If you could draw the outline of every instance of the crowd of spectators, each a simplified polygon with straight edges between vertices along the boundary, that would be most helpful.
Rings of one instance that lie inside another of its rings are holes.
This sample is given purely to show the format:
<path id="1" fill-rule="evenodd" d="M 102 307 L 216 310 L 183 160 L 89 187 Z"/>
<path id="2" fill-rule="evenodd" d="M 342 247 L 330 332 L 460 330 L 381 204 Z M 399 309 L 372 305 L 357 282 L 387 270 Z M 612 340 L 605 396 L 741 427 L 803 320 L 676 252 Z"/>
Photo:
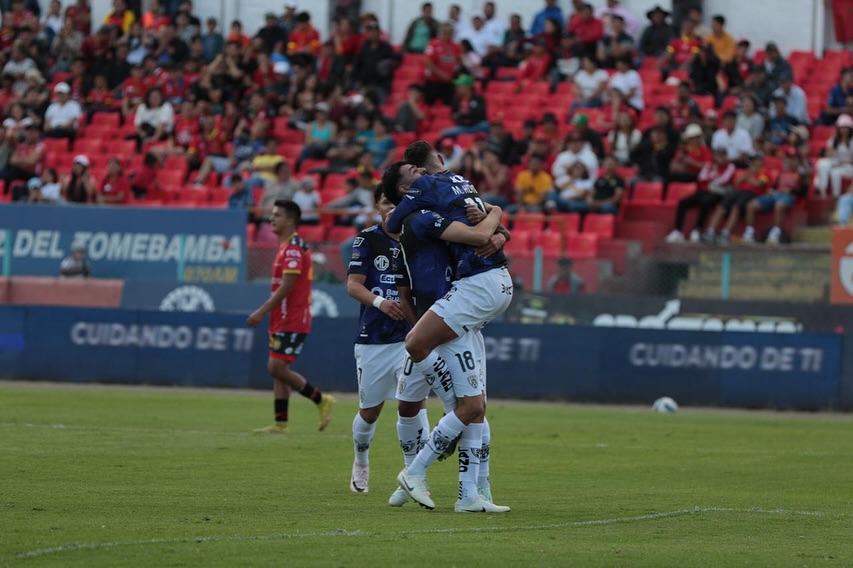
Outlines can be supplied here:
<path id="1" fill-rule="evenodd" d="M 641 16 L 615 0 L 604 0 L 599 7 L 577 0 L 568 14 L 553 0 L 547 0 L 528 26 L 519 14 L 498 14 L 495 2 L 485 1 L 480 12 L 466 14 L 455 4 L 442 19 L 427 2 L 407 28 L 400 50 L 392 46 L 377 16 L 342 7 L 330 37 L 324 39 L 295 1 L 284 1 L 284 13 L 266 13 L 263 27 L 250 36 L 239 22 L 200 21 L 190 0 L 148 0 L 145 12 L 123 0 L 113 0 L 111 12 L 100 22 L 93 22 L 88 0 L 51 1 L 43 12 L 33 0 L 10 0 L 0 33 L 3 127 L 0 131 L 0 178 L 16 200 L 118 204 L 210 187 L 229 187 L 228 206 L 247 209 L 250 221 L 262 223 L 263 209 L 278 198 L 294 198 L 307 209 L 306 222 L 319 222 L 318 206 L 342 209 L 340 223 L 370 223 L 370 187 L 407 141 L 428 132 L 450 165 L 474 181 L 486 200 L 515 211 L 615 214 L 637 180 L 696 184 L 696 192 L 682 200 L 669 241 L 725 241 L 741 215 L 748 220 L 744 241 L 756 239 L 751 222 L 759 210 L 777 212 L 768 241 L 779 242 L 783 213 L 805 194 L 813 178 L 817 192 L 853 199 L 842 181 L 853 173 L 853 71 L 844 69 L 817 122 L 837 126 L 813 172 L 809 158 L 810 117 L 803 88 L 795 84 L 793 68 L 772 42 L 754 59 L 748 39 L 737 40 L 726 31 L 726 18 L 715 14 L 708 23 L 700 8 L 691 8 L 678 23 L 659 5 Z M 539 84 L 565 106 L 564 114 L 537 109 L 516 129 L 489 108 L 489 95 L 498 83 L 511 83 L 510 95 L 524 99 Z M 135 152 L 106 161 L 78 149 L 81 126 L 109 112 L 116 117 L 118 140 L 131 142 Z M 395 76 L 408 54 L 418 55 L 423 71 L 401 90 Z M 685 210 L 695 206 L 702 212 L 697 229 L 684 233 Z M 164 166 L 185 163 L 178 181 L 163 182 Z M 328 195 L 317 188 L 336 176 L 346 176 L 338 191 Z M 48 159 L 58 144 L 66 144 L 62 163 Z M 445 126 L 434 132 L 437 115 L 446 118 Z"/>

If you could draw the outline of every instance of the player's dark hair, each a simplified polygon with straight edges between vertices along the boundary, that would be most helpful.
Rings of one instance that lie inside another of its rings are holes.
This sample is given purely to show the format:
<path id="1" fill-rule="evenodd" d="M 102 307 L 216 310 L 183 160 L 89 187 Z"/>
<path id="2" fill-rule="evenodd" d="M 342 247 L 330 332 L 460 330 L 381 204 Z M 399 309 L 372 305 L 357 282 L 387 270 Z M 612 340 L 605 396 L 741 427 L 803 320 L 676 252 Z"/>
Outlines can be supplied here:
<path id="1" fill-rule="evenodd" d="M 400 170 L 403 165 L 410 163 L 408 160 L 394 162 L 387 168 L 382 177 L 380 185 L 384 194 L 389 201 L 396 205 L 400 203 L 402 199 L 402 195 L 399 190 L 399 186 L 401 177 Z"/>
<path id="2" fill-rule="evenodd" d="M 377 183 L 374 187 L 373 195 L 375 204 L 378 204 L 384 194 L 384 188 L 381 183 Z"/>
<path id="3" fill-rule="evenodd" d="M 425 167 L 430 156 L 434 150 L 433 146 L 424 140 L 419 140 L 410 144 L 406 149 L 404 156 L 404 162 L 415 165 L 417 167 Z"/>
<path id="4" fill-rule="evenodd" d="M 279 199 L 274 202 L 274 206 L 283 210 L 286 216 L 292 219 L 297 226 L 301 222 L 301 209 L 298 204 L 290 200 L 285 200 Z"/>

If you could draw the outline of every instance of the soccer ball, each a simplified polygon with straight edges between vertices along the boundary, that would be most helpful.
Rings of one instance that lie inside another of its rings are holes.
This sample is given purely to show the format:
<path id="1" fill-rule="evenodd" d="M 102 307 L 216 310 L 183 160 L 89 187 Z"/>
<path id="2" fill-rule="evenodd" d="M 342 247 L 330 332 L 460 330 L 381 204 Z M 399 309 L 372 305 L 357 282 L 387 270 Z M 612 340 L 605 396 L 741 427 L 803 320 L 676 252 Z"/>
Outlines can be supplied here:
<path id="1" fill-rule="evenodd" d="M 654 412 L 661 413 L 675 413 L 678 409 L 678 405 L 672 398 L 668 397 L 661 397 L 654 401 L 652 408 Z"/>

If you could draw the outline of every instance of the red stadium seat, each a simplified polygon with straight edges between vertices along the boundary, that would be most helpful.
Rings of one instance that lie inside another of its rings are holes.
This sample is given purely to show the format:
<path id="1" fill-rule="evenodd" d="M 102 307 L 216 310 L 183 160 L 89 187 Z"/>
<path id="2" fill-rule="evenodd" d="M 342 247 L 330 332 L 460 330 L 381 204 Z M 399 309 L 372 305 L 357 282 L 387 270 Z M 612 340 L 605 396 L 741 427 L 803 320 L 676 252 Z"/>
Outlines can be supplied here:
<path id="1" fill-rule="evenodd" d="M 563 235 L 556 231 L 543 231 L 533 237 L 533 244 L 534 248 L 541 247 L 543 252 L 543 256 L 549 258 L 559 258 L 563 253 Z"/>
<path id="2" fill-rule="evenodd" d="M 663 196 L 663 184 L 659 182 L 637 182 L 634 186 L 630 199 L 631 203 L 642 204 L 648 204 L 652 205 L 661 203 Z"/>
<path id="3" fill-rule="evenodd" d="M 531 243 L 532 233 L 528 231 L 513 231 L 511 240 L 505 245 L 504 252 L 511 256 L 532 256 L 533 252 L 530 247 Z"/>
<path id="4" fill-rule="evenodd" d="M 592 259 L 597 257 L 598 249 L 598 235 L 592 234 L 579 234 L 568 236 L 566 251 L 566 255 L 574 260 L 587 259 Z M 589 217 L 599 217 L 602 215 L 592 215 Z M 609 214 L 605 216 L 613 218 Z"/>
<path id="5" fill-rule="evenodd" d="M 603 238 L 612 238 L 615 230 L 615 216 L 608 214 L 590 214 L 586 216 L 583 225 L 583 234 L 599 236 Z"/>
<path id="6" fill-rule="evenodd" d="M 550 215 L 548 227 L 550 231 L 558 231 L 565 235 L 576 234 L 580 232 L 580 215 L 577 213 L 554 213 Z"/>
<path id="7" fill-rule="evenodd" d="M 321 243 L 326 241 L 327 226 L 319 225 L 314 226 L 310 225 L 300 225 L 297 230 L 298 233 L 302 238 L 311 243 Z"/>
<path id="8" fill-rule="evenodd" d="M 535 232 L 541 232 L 544 227 L 546 219 L 546 215 L 539 213 L 521 213 L 516 215 L 512 225 L 514 231 L 517 230 Z"/>
<path id="9" fill-rule="evenodd" d="M 112 129 L 117 129 L 120 125 L 120 114 L 116 112 L 115 113 L 105 112 L 95 112 L 88 124 L 90 128 L 93 126 L 100 126 Z"/>
<path id="10" fill-rule="evenodd" d="M 102 139 L 84 138 L 80 138 L 75 141 L 74 148 L 75 152 L 88 155 L 99 154 L 101 153 L 104 146 L 104 142 Z"/>
<path id="11" fill-rule="evenodd" d="M 698 184 L 694 183 L 672 182 L 668 186 L 665 204 L 671 206 L 677 205 L 680 200 L 695 193 Z"/>

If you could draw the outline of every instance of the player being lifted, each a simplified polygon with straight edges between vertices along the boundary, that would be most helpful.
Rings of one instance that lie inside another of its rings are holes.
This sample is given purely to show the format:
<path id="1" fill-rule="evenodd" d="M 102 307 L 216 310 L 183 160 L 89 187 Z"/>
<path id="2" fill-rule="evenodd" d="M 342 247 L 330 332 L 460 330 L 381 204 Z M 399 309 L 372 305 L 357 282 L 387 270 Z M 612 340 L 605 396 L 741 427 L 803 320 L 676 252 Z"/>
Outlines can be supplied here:
<path id="1" fill-rule="evenodd" d="M 440 239 L 478 245 L 477 254 L 489 256 L 501 248 L 507 239 L 501 234 L 492 235 L 495 224 L 483 223 L 473 228 L 458 222 L 451 222 L 433 211 L 419 210 L 404 219 L 401 241 L 406 270 L 402 284 L 399 288 L 401 304 L 409 319 L 417 319 L 424 315 L 431 305 L 451 289 L 452 273 L 448 246 Z M 400 382 L 398 394 L 398 432 L 406 466 L 410 465 L 424 444 L 423 436 L 428 435 L 429 429 L 418 429 L 418 413 L 430 387 L 421 373 L 413 372 L 411 363 L 407 360 Z M 484 433 L 479 455 L 480 466 L 476 481 L 479 495 L 488 502 L 492 502 L 488 471 L 490 436 L 488 422 L 484 420 Z M 434 381 L 432 385 L 442 400 L 447 414 L 457 407 L 451 381 Z M 389 499 L 390 506 L 402 506 L 409 498 L 408 493 L 399 486 Z M 461 477 L 466 474 L 471 459 L 463 448 L 459 455 Z M 476 346 L 479 352 L 474 355 L 482 361 L 486 357 L 481 333 L 476 331 Z M 453 358 L 451 343 L 436 348 L 444 358 Z M 482 237 L 476 241 L 463 238 L 465 231 L 482 231 Z M 486 216 L 482 214 L 474 207 L 469 207 L 469 215 L 477 221 L 482 221 Z M 463 505 L 456 508 L 466 512 L 472 507 Z M 494 223 L 498 218 L 498 213 L 494 212 Z M 448 448 L 444 453 L 450 454 L 453 448 Z M 481 382 L 485 388 L 485 374 Z"/>
<path id="2" fill-rule="evenodd" d="M 288 200 L 276 200 L 270 218 L 271 229 L 279 237 L 280 245 L 273 264 L 272 283 L 272 296 L 247 318 L 247 325 L 254 327 L 260 324 L 266 314 L 270 312 L 268 372 L 274 380 L 274 424 L 254 431 L 261 433 L 289 433 L 288 420 L 288 410 L 290 391 L 294 389 L 317 404 L 320 416 L 319 430 L 324 430 L 330 422 L 335 401 L 334 397 L 309 384 L 304 377 L 290 368 L 300 353 L 311 326 L 311 312 L 312 261 L 306 242 L 295 232 L 301 217 L 301 210 L 297 204 Z"/>
<path id="3" fill-rule="evenodd" d="M 433 350 L 438 346 L 455 340 L 452 379 L 458 402 L 456 410 L 445 415 L 430 435 L 429 442 L 419 453 L 411 465 L 399 474 L 398 483 L 411 497 L 427 508 L 434 508 L 426 482 L 426 470 L 460 434 L 459 449 L 470 454 L 470 463 L 464 477 L 460 471 L 460 487 L 456 510 L 487 511 L 503 512 L 509 508 L 495 506 L 479 497 L 476 484 L 479 465 L 478 454 L 482 445 L 485 399 L 479 381 L 479 364 L 475 356 L 476 346 L 473 331 L 479 331 L 487 323 L 504 312 L 512 299 L 512 281 L 505 267 L 506 259 L 502 252 L 486 257 L 477 256 L 474 246 L 460 244 L 450 244 L 451 265 L 456 279 L 449 293 L 430 307 L 406 337 L 406 349 L 416 368 L 434 381 L 437 375 L 446 373 L 447 363 Z M 390 201 L 399 200 L 401 191 L 406 194 L 387 221 L 389 231 L 400 231 L 404 218 L 420 209 L 433 211 L 450 220 L 467 224 L 467 206 L 474 205 L 485 210 L 485 206 L 471 183 L 466 179 L 445 170 L 443 159 L 427 142 L 414 142 L 407 150 L 405 162 L 392 164 L 383 177 L 383 184 Z"/>

